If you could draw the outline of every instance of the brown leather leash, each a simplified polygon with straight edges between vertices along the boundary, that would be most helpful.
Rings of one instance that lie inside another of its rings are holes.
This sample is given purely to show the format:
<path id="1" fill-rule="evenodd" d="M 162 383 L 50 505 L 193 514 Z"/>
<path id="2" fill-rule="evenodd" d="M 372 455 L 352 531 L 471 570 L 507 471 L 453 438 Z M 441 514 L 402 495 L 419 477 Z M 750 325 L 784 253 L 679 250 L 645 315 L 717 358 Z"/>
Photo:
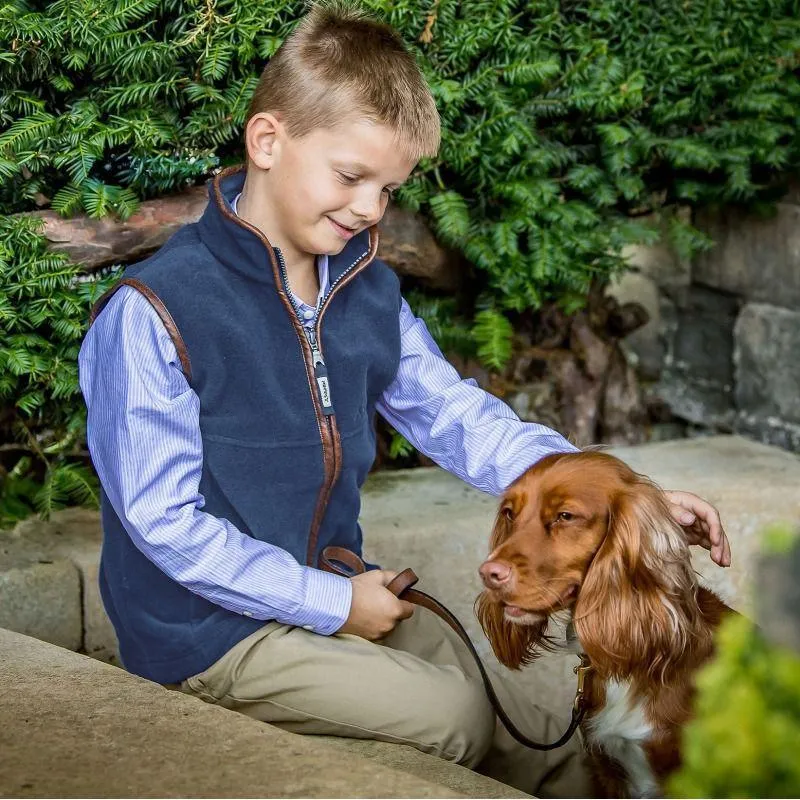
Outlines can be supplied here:
<path id="1" fill-rule="evenodd" d="M 513 738 L 528 748 L 545 751 L 555 749 L 565 744 L 573 736 L 585 714 L 585 677 L 592 668 L 586 655 L 580 654 L 581 664 L 573 668 L 578 677 L 578 686 L 573 704 L 571 721 L 567 730 L 557 741 L 545 744 L 533 741 L 519 731 L 501 705 L 479 655 L 465 630 L 454 614 L 432 596 L 413 588 L 419 579 L 412 569 L 408 568 L 400 573 L 385 587 L 399 598 L 428 609 L 447 623 L 458 635 L 467 647 L 479 670 L 488 697 L 497 715 Z M 326 571 L 347 577 L 366 572 L 364 562 L 356 554 L 344 548 L 332 546 L 324 549 L 320 558 L 320 566 Z"/>

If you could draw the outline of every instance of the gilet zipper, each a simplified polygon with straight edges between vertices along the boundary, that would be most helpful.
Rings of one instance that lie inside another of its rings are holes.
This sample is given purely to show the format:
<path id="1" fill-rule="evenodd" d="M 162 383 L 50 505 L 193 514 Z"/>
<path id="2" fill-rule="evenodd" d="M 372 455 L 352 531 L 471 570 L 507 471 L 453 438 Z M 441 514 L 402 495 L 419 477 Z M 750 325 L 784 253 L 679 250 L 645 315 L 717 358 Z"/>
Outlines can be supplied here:
<path id="1" fill-rule="evenodd" d="M 341 462 L 341 443 L 328 381 L 328 375 L 322 351 L 321 332 L 321 320 L 334 294 L 371 263 L 377 250 L 378 242 L 377 230 L 373 227 L 369 232 L 370 249 L 358 258 L 334 281 L 320 304 L 312 332 L 303 325 L 288 284 L 285 263 L 279 250 L 273 247 L 261 231 L 240 218 L 230 210 L 221 190 L 220 183 L 223 178 L 240 170 L 240 168 L 229 168 L 216 176 L 213 184 L 218 209 L 226 218 L 249 231 L 263 243 L 269 255 L 276 283 L 280 282 L 284 291 L 280 294 L 300 340 L 306 367 L 311 367 L 309 383 L 323 449 L 324 480 L 319 492 L 309 533 L 306 563 L 312 567 L 320 528 L 332 489 L 338 478 Z M 309 365 L 306 349 L 302 345 L 303 340 L 307 344 L 312 359 Z M 322 398 L 327 397 L 327 405 Z"/>
<path id="2" fill-rule="evenodd" d="M 306 326 L 302 321 L 299 308 L 289 287 L 287 271 L 283 255 L 279 248 L 273 248 L 278 260 L 283 286 L 297 318 L 300 322 L 311 349 L 314 374 L 317 388 L 317 393 L 324 415 L 328 417 L 334 415 L 335 411 L 332 403 L 327 368 L 317 338 L 317 332 L 313 326 Z M 323 299 L 323 304 L 330 294 L 332 287 L 328 291 Z"/>
<path id="3" fill-rule="evenodd" d="M 300 325 L 311 350 L 312 364 L 317 396 L 323 419 L 317 418 L 323 447 L 323 461 L 325 477 L 318 496 L 309 536 L 306 558 L 306 563 L 312 567 L 320 528 L 331 492 L 339 476 L 341 464 L 341 444 L 330 387 L 327 368 L 322 351 L 321 334 L 321 324 L 322 318 L 334 294 L 370 263 L 377 248 L 377 242 L 372 241 L 376 234 L 370 231 L 370 250 L 363 254 L 344 270 L 330 286 L 319 306 L 312 326 L 303 326 L 299 308 L 290 289 L 285 261 L 279 248 L 271 248 L 276 255 L 282 284 L 295 318 Z"/>

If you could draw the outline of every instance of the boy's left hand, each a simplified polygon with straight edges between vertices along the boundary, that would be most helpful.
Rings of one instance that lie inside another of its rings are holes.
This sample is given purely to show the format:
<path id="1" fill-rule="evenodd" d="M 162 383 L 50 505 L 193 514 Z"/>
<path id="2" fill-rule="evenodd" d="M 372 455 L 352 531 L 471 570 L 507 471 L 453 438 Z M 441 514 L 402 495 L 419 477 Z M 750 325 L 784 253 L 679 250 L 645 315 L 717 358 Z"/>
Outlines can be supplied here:
<path id="1" fill-rule="evenodd" d="M 731 564 L 730 544 L 722 526 L 718 511 L 711 504 L 694 494 L 680 491 L 666 491 L 665 493 L 670 503 L 670 509 L 674 518 L 684 530 L 689 544 L 698 544 L 709 550 L 712 560 L 719 565 L 725 567 Z"/>

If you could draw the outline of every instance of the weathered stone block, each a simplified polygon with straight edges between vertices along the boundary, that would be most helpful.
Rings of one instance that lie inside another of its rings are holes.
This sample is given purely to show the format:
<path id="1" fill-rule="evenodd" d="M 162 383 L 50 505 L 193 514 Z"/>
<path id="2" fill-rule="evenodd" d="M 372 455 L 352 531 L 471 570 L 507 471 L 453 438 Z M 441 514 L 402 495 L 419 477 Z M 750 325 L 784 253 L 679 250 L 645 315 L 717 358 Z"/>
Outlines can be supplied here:
<path id="1" fill-rule="evenodd" d="M 83 651 L 94 658 L 116 665 L 120 664 L 116 634 L 110 620 L 107 615 L 99 592 L 98 575 L 99 564 L 96 557 L 91 561 L 78 564 L 83 578 L 83 607 L 84 615 L 83 624 L 84 628 Z"/>
<path id="2" fill-rule="evenodd" d="M 661 399 L 668 404 L 673 414 L 695 424 L 730 430 L 734 420 L 733 385 L 733 330 L 739 307 L 738 298 L 693 284 L 686 293 L 683 304 L 677 310 L 670 326 L 673 330 L 671 344 L 656 392 Z"/>
<path id="3" fill-rule="evenodd" d="M 770 642 L 783 647 L 789 647 L 800 653 L 800 584 L 797 580 L 797 576 L 800 572 L 800 538 L 795 534 L 794 545 L 786 552 L 772 552 L 762 553 L 758 561 L 757 572 L 759 589 L 756 606 L 758 623 Z"/>
<path id="4" fill-rule="evenodd" d="M 771 303 L 788 308 L 800 308 L 800 205 L 779 202 L 775 216 L 765 219 L 732 211 L 721 213 L 704 212 L 698 215 L 697 226 L 715 240 L 715 249 L 697 256 L 693 270 L 693 280 L 711 287 L 737 294 L 750 301 Z"/>
<path id="5" fill-rule="evenodd" d="M 748 304 L 742 309 L 735 326 L 736 402 L 740 410 L 752 415 L 777 417 L 789 422 L 800 423 L 800 313 L 766 304 Z"/>
<path id="6" fill-rule="evenodd" d="M 82 646 L 81 588 L 79 572 L 73 564 L 65 560 L 49 563 L 33 563 L 23 564 L 0 571 L 0 627 L 31 636 L 76 651 Z"/>
<path id="7" fill-rule="evenodd" d="M 629 272 L 624 274 L 609 287 L 608 293 L 616 298 L 621 305 L 632 302 L 640 304 L 647 312 L 649 319 L 645 325 L 626 336 L 622 342 L 623 348 L 634 356 L 637 374 L 646 379 L 658 379 L 666 353 L 666 345 L 663 334 L 662 301 L 658 285 L 654 279 L 636 272 Z"/>
<path id="8" fill-rule="evenodd" d="M 48 522 L 34 516 L 17 524 L 13 531 L 0 531 L 0 571 L 21 562 L 34 563 L 40 560 L 53 562 L 64 560 L 72 562 L 80 573 L 84 639 L 80 648 L 93 657 L 115 664 L 119 663 L 115 633 L 102 605 L 97 577 L 101 538 L 99 516 L 96 511 L 80 508 L 69 508 L 54 513 Z"/>
<path id="9" fill-rule="evenodd" d="M 403 760 L 407 745 L 386 744 L 361 757 L 362 748 L 348 752 L 326 746 L 318 737 L 298 735 L 136 677 L 108 665 L 5 630 L 0 630 L 0 686 L 5 690 L 0 710 L 0 797 L 292 797 L 503 798 L 528 796 L 465 768 L 419 752 Z"/>
<path id="10" fill-rule="evenodd" d="M 740 304 L 738 298 L 694 284 L 687 293 L 685 305 L 678 310 L 678 327 L 676 332 L 672 359 L 674 366 L 701 380 L 729 387 L 733 380 L 733 331 Z"/>
<path id="11" fill-rule="evenodd" d="M 732 386 L 706 381 L 701 378 L 667 367 L 655 389 L 657 396 L 665 402 L 675 416 L 694 424 L 723 431 L 732 431 L 735 415 Z"/>
<path id="12" fill-rule="evenodd" d="M 800 424 L 792 424 L 777 417 L 751 414 L 740 411 L 736 417 L 733 430 L 738 433 L 767 444 L 782 448 L 800 454 Z"/>

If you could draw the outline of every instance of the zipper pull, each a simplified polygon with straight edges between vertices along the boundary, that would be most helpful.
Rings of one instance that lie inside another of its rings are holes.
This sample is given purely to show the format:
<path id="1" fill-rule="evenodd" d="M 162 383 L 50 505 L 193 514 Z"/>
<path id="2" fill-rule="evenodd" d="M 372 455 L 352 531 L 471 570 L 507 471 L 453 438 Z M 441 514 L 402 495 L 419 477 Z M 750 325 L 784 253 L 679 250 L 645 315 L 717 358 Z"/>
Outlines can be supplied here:
<path id="1" fill-rule="evenodd" d="M 315 332 L 312 328 L 304 327 L 305 333 L 311 347 L 315 379 L 317 383 L 318 394 L 322 407 L 325 416 L 332 416 L 335 412 L 332 403 L 327 369 L 321 352 L 318 346 Z"/>

